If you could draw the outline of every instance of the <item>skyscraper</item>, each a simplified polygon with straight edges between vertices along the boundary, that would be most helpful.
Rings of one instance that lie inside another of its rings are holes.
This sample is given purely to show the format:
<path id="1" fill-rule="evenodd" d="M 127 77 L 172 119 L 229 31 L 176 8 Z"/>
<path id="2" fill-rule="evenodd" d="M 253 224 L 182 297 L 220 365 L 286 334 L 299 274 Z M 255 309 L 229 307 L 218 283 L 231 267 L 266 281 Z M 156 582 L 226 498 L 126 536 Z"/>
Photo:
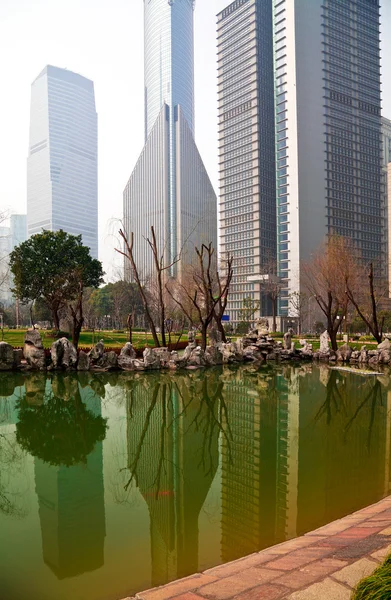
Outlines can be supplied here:
<path id="1" fill-rule="evenodd" d="M 90 248 L 93 257 L 98 258 L 98 241 L 97 170 L 97 120 L 93 82 L 75 73 L 48 65 L 32 83 L 28 169 L 27 198 L 27 216 L 28 236 L 38 233 L 45 229 L 55 231 L 61 229 L 73 235 L 82 234 L 83 243 Z"/>
<path id="2" fill-rule="evenodd" d="M 226 47 L 221 55 L 228 54 L 230 44 L 237 43 L 237 48 L 226 61 L 230 61 L 230 71 L 223 67 L 219 72 L 219 89 L 221 95 L 235 74 L 235 91 L 230 109 L 239 110 L 251 101 L 251 115 L 267 110 L 268 118 L 274 125 L 275 180 L 276 184 L 275 211 L 277 218 L 277 258 L 278 272 L 283 288 L 279 312 L 286 316 L 289 312 L 289 295 L 301 290 L 300 279 L 301 263 L 310 257 L 327 235 L 336 234 L 352 239 L 365 260 L 382 259 L 381 170 L 380 64 L 379 39 L 379 0 L 310 0 L 236 0 L 218 15 L 219 49 L 226 37 Z M 235 163 L 225 164 L 220 174 L 220 209 L 223 217 L 228 207 L 226 196 L 228 182 L 234 181 L 237 203 L 235 218 L 238 232 L 248 228 L 257 240 L 257 231 L 249 221 L 257 221 L 257 211 L 248 211 L 249 203 L 242 181 L 236 182 L 244 170 Z M 251 140 L 253 147 L 260 146 L 262 169 L 255 183 L 265 181 L 265 171 L 272 162 L 270 140 L 253 129 L 243 130 L 239 126 L 235 142 L 238 154 L 243 154 L 242 147 Z M 270 105 L 256 101 L 255 88 L 265 95 L 270 88 L 270 76 L 274 77 L 274 110 L 271 114 Z M 263 56 L 264 68 L 254 71 L 254 63 Z M 262 271 L 249 277 L 251 282 L 262 281 Z M 225 150 L 224 132 L 220 145 L 220 162 Z M 237 32 L 237 39 L 229 41 L 230 29 Z M 220 128 L 223 128 L 224 110 L 220 107 Z M 269 207 L 267 200 L 260 195 L 260 206 Z M 263 11 L 264 20 L 256 19 L 255 15 Z M 230 250 L 230 240 L 226 237 L 225 249 Z"/>
<path id="3" fill-rule="evenodd" d="M 220 240 L 222 256 L 230 251 L 235 257 L 235 270 L 227 308 L 233 322 L 238 322 L 244 298 L 260 299 L 259 273 L 266 262 L 276 261 L 276 204 L 274 118 L 273 55 L 272 8 L 270 0 L 236 0 L 218 15 L 218 90 L 219 112 Z M 269 307 L 263 298 L 262 314 L 267 314 Z M 258 281 L 251 281 L 255 277 Z"/>
<path id="4" fill-rule="evenodd" d="M 184 248 L 183 266 L 190 258 L 191 250 L 203 243 L 212 242 L 216 249 L 217 243 L 217 215 L 216 197 L 194 140 L 194 51 L 193 20 L 194 0 L 178 0 L 171 2 L 164 0 L 144 0 L 145 60 L 144 68 L 145 84 L 145 145 L 124 191 L 124 225 L 127 233 L 134 232 L 136 262 L 143 276 L 148 276 L 152 270 L 152 256 L 145 241 L 150 235 L 150 226 L 155 227 L 159 247 L 164 251 L 166 260 L 171 262 Z M 130 276 L 125 262 L 125 273 Z"/>

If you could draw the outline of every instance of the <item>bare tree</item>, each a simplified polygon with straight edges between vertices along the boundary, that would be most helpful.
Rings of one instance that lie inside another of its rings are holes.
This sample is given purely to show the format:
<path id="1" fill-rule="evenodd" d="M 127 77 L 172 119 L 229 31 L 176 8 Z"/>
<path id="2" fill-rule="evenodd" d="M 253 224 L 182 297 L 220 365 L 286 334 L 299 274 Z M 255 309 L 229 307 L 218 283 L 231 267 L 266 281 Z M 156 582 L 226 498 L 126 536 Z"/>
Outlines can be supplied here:
<path id="1" fill-rule="evenodd" d="M 310 260 L 302 264 L 302 280 L 305 290 L 313 297 L 326 318 L 328 331 L 333 350 L 337 351 L 337 334 L 341 321 L 347 314 L 349 299 L 346 293 L 346 281 L 352 281 L 357 271 L 357 264 L 353 249 L 348 240 L 338 236 L 332 236 L 323 244 Z"/>
<path id="2" fill-rule="evenodd" d="M 164 255 L 164 249 L 159 252 L 155 231 L 153 226 L 151 226 L 151 238 L 146 240 L 151 250 L 153 258 L 153 262 L 155 271 L 152 277 L 155 283 L 156 295 L 156 306 L 163 347 L 166 347 L 166 327 L 165 300 L 164 295 L 167 273 L 180 259 L 180 255 L 174 258 L 169 264 L 165 264 Z M 133 275 L 139 290 L 148 323 L 150 327 L 156 348 L 161 346 L 151 308 L 150 303 L 150 299 L 145 288 L 142 284 L 138 268 L 135 261 L 134 252 L 134 235 L 131 231 L 129 242 L 126 233 L 121 229 L 119 234 L 124 243 L 124 251 L 116 249 L 116 251 L 126 257 L 130 262 Z"/>
<path id="3" fill-rule="evenodd" d="M 205 351 L 207 344 L 207 334 L 208 328 L 212 320 L 216 318 L 216 308 L 220 301 L 223 305 L 228 294 L 232 276 L 232 264 L 233 260 L 231 257 L 229 268 L 231 274 L 223 280 L 218 278 L 214 258 L 215 251 L 211 242 L 207 247 L 204 243 L 200 249 L 195 249 L 198 262 L 197 268 L 192 268 L 192 286 L 179 284 L 183 295 L 191 304 L 194 308 L 197 315 L 200 326 L 202 338 L 202 347 Z M 193 316 L 188 307 L 188 303 L 183 302 L 178 296 L 174 296 L 168 285 L 166 288 L 171 296 L 184 312 L 190 322 L 193 322 Z"/>
<path id="4" fill-rule="evenodd" d="M 278 276 L 277 261 L 275 258 L 269 258 L 264 264 L 262 268 L 261 279 L 261 289 L 266 296 L 271 300 L 272 308 L 272 316 L 273 320 L 272 327 L 272 331 L 276 332 L 277 327 L 276 322 L 278 303 L 278 298 L 280 297 L 283 286 L 282 285 L 280 277 Z"/>
<path id="5" fill-rule="evenodd" d="M 300 335 L 302 331 L 302 326 L 305 319 L 308 313 L 308 307 L 309 301 L 307 293 L 301 292 L 296 291 L 289 295 L 289 303 L 294 317 L 297 319 L 298 329 L 297 333 Z"/>
<path id="6" fill-rule="evenodd" d="M 216 272 L 216 289 L 219 299 L 215 308 L 214 319 L 216 323 L 217 327 L 221 334 L 223 343 L 227 341 L 225 331 L 222 323 L 222 319 L 225 312 L 228 300 L 229 292 L 230 287 L 233 275 L 233 255 L 228 254 L 221 265 L 222 271 L 221 277 L 219 271 Z"/>
<path id="7" fill-rule="evenodd" d="M 361 284 L 362 280 L 359 276 L 361 273 L 361 268 L 357 274 L 345 274 L 345 285 L 347 298 L 352 303 L 358 314 L 378 343 L 382 341 L 383 336 L 384 316 L 380 316 L 381 304 L 388 295 L 388 289 L 387 282 L 380 278 L 376 278 L 374 271 L 374 266 L 372 261 L 367 268 L 367 288 Z"/>

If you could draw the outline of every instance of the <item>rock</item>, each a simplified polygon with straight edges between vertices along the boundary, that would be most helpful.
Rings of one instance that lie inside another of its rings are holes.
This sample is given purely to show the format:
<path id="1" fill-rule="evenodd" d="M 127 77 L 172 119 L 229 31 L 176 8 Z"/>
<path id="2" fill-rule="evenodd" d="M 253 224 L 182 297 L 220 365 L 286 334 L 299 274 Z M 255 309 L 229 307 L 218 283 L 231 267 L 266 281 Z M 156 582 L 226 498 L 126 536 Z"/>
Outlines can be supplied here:
<path id="1" fill-rule="evenodd" d="M 14 369 L 16 366 L 14 352 L 13 347 L 6 342 L 2 341 L 0 344 L 0 371 L 5 371 Z"/>
<path id="2" fill-rule="evenodd" d="M 23 353 L 22 349 L 13 349 L 14 361 L 14 368 L 18 368 L 21 364 L 23 357 Z"/>
<path id="3" fill-rule="evenodd" d="M 337 360 L 341 362 L 349 362 L 350 359 L 352 354 L 353 350 L 348 344 L 342 344 L 344 345 L 340 346 L 337 352 Z"/>
<path id="4" fill-rule="evenodd" d="M 386 349 L 384 349 L 380 351 L 379 356 L 379 363 L 384 364 L 389 364 L 391 361 L 391 351 Z"/>
<path id="5" fill-rule="evenodd" d="M 80 371 L 88 371 L 90 368 L 90 360 L 88 354 L 83 351 L 80 351 L 79 353 L 77 366 L 77 370 Z"/>
<path id="6" fill-rule="evenodd" d="M 90 359 L 93 364 L 97 363 L 98 361 L 102 359 L 104 352 L 104 344 L 103 340 L 100 340 L 90 351 L 88 355 Z"/>
<path id="7" fill-rule="evenodd" d="M 212 366 L 219 365 L 223 364 L 223 354 L 221 346 L 221 344 L 213 344 L 209 346 L 207 346 L 205 354 L 205 358 L 208 364 L 208 365 Z"/>
<path id="8" fill-rule="evenodd" d="M 148 348 L 146 348 L 143 353 L 144 363 L 145 368 L 150 370 L 159 369 L 160 369 L 160 357 L 158 354 L 154 353 L 152 349 Z"/>
<path id="9" fill-rule="evenodd" d="M 121 369 L 126 370 L 132 370 L 135 368 L 133 363 L 136 358 L 136 352 L 133 346 L 130 342 L 127 342 L 121 350 L 120 354 L 118 358 L 118 364 Z"/>
<path id="10" fill-rule="evenodd" d="M 38 331 L 34 329 L 26 331 L 25 340 L 23 352 L 25 358 L 28 364 L 31 368 L 36 369 L 42 370 L 46 369 L 46 363 L 45 352 L 43 346 L 41 337 Z"/>
<path id="11" fill-rule="evenodd" d="M 168 368 L 168 363 L 169 363 L 171 359 L 171 355 L 169 350 L 165 347 L 161 348 L 156 348 L 152 349 L 152 353 L 159 359 L 161 369 L 162 368 Z"/>
<path id="12" fill-rule="evenodd" d="M 382 343 L 378 344 L 377 349 L 382 351 L 384 350 L 391 351 L 391 343 L 389 339 L 387 337 Z"/>
<path id="13" fill-rule="evenodd" d="M 367 363 L 368 361 L 368 352 L 365 345 L 363 345 L 361 349 L 360 354 L 358 360 L 359 363 Z"/>
<path id="14" fill-rule="evenodd" d="M 101 358 L 95 363 L 97 367 L 106 370 L 116 369 L 118 366 L 118 359 L 117 354 L 113 351 L 109 351 L 111 352 L 105 352 Z"/>
<path id="15" fill-rule="evenodd" d="M 197 346 L 192 352 L 187 363 L 187 366 L 192 367 L 201 367 L 206 366 L 207 362 L 203 351 L 201 347 Z"/>
<path id="16" fill-rule="evenodd" d="M 64 337 L 57 340 L 52 344 L 51 349 L 51 356 L 54 368 L 65 368 L 67 369 L 76 368 L 78 358 L 76 349 L 72 343 L 66 338 Z"/>
<path id="17" fill-rule="evenodd" d="M 292 348 L 292 340 L 293 330 L 290 328 L 284 335 L 284 349 L 289 350 Z"/>
<path id="18" fill-rule="evenodd" d="M 327 331 L 324 331 L 320 336 L 320 348 L 319 352 L 322 354 L 328 354 L 330 350 L 329 342 L 330 340 L 329 335 Z"/>

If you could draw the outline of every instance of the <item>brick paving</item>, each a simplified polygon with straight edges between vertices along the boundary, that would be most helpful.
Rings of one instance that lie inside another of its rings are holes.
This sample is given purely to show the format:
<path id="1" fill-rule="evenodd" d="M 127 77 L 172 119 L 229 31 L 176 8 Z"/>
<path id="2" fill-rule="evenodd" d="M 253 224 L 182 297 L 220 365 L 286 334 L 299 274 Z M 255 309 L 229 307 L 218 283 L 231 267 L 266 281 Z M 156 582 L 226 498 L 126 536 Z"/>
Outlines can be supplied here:
<path id="1" fill-rule="evenodd" d="M 320 528 L 301 537 L 227 564 L 218 566 L 201 573 L 185 578 L 157 588 L 138 593 L 134 598 L 128 598 L 123 600 L 282 600 L 350 600 L 353 589 L 362 578 L 370 575 L 391 551 L 391 495 L 376 504 Z"/>

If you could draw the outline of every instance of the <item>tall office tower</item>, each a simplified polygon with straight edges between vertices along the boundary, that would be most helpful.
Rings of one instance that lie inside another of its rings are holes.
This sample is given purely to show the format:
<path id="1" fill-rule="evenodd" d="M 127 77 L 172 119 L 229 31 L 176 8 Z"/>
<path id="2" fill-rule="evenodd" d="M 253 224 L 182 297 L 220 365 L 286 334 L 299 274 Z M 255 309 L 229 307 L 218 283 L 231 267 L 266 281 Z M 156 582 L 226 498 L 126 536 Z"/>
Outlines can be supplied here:
<path id="1" fill-rule="evenodd" d="M 281 314 L 289 313 L 289 294 L 300 290 L 300 269 L 302 261 L 308 259 L 327 235 L 334 234 L 350 238 L 360 251 L 364 260 L 380 259 L 382 250 L 381 237 L 381 131 L 380 98 L 379 0 L 351 0 L 347 2 L 339 0 L 273 0 L 275 91 L 278 262 L 284 290 L 280 305 Z"/>
<path id="2" fill-rule="evenodd" d="M 159 248 L 164 250 L 166 261 L 170 262 L 185 248 L 182 266 L 191 260 L 191 250 L 200 244 L 212 242 L 217 248 L 217 216 L 216 197 L 194 140 L 194 77 L 193 20 L 194 0 L 178 0 L 171 2 L 164 0 L 144 0 L 145 60 L 145 145 L 124 191 L 124 224 L 127 234 L 134 233 L 134 245 L 136 262 L 143 277 L 147 277 L 152 271 L 152 256 L 145 239 L 150 237 L 150 227 L 155 226 Z M 130 278 L 131 274 L 125 261 L 125 277 Z"/>
<path id="3" fill-rule="evenodd" d="M 246 245 L 251 237 L 262 239 L 261 226 L 266 227 L 262 216 L 260 229 L 256 229 L 258 214 L 256 203 L 248 210 L 259 189 L 244 184 L 248 170 L 239 162 L 249 156 L 249 150 L 259 145 L 261 169 L 254 185 L 265 183 L 273 163 L 270 153 L 275 151 L 275 211 L 277 215 L 277 262 L 283 290 L 279 308 L 281 315 L 289 315 L 289 295 L 301 289 L 301 264 L 319 247 L 326 235 L 337 234 L 352 239 L 365 260 L 382 258 L 381 169 L 380 68 L 379 37 L 379 0 L 310 0 L 237 0 L 218 15 L 220 60 L 219 81 L 220 103 L 220 178 L 222 237 L 222 248 L 236 250 L 242 237 Z M 226 131 L 225 111 L 235 110 L 239 113 L 250 108 L 254 120 L 258 111 L 274 123 L 275 137 L 273 149 L 265 122 L 264 131 L 244 128 L 244 123 L 238 123 L 236 134 L 232 120 L 231 139 Z M 244 266 L 251 282 L 262 281 L 262 271 L 255 272 L 263 258 L 251 265 L 252 257 L 248 252 Z M 240 300 L 258 289 L 246 287 L 244 272 L 233 309 L 240 305 Z M 228 139 L 239 156 L 236 162 L 227 162 L 226 151 Z M 270 77 L 274 70 L 274 119 L 270 115 Z M 236 216 L 228 212 L 228 193 L 236 192 Z M 232 104 L 222 107 L 222 95 L 231 91 Z M 259 194 L 259 207 L 269 207 L 266 194 Z M 255 89 L 265 96 L 263 102 L 255 103 Z M 265 67 L 255 69 L 250 60 L 257 61 L 257 55 Z M 231 218 L 237 221 L 230 232 Z M 256 18 L 262 11 L 263 19 Z M 229 58 L 230 43 L 233 52 Z M 227 88 L 230 78 L 232 89 Z M 270 46 L 274 55 L 270 59 Z"/>
<path id="4" fill-rule="evenodd" d="M 386 249 L 386 256 L 388 260 L 384 260 L 384 270 L 383 275 L 391 281 L 390 251 L 389 236 L 389 229 L 391 225 L 391 209 L 388 202 L 390 182 L 388 172 L 391 161 L 391 121 L 383 116 L 381 120 L 382 126 L 382 178 L 381 182 L 382 216 L 382 245 L 383 249 Z"/>
<path id="5" fill-rule="evenodd" d="M 272 8 L 270 0 L 236 0 L 218 15 L 218 84 L 219 118 L 220 242 L 222 255 L 231 252 L 235 257 L 235 271 L 227 309 L 233 323 L 238 323 L 244 298 L 260 299 L 260 273 L 265 265 L 276 261 L 276 200 L 274 130 L 273 47 Z M 270 308 L 263 298 L 262 314 L 270 314 Z"/>
<path id="6" fill-rule="evenodd" d="M 61 229 L 73 235 L 82 234 L 83 243 L 90 248 L 93 257 L 98 258 L 97 153 L 97 119 L 93 82 L 71 71 L 51 66 L 47 66 L 32 84 L 27 189 L 27 223 L 29 236 L 40 232 L 45 229 L 55 231 Z"/>

